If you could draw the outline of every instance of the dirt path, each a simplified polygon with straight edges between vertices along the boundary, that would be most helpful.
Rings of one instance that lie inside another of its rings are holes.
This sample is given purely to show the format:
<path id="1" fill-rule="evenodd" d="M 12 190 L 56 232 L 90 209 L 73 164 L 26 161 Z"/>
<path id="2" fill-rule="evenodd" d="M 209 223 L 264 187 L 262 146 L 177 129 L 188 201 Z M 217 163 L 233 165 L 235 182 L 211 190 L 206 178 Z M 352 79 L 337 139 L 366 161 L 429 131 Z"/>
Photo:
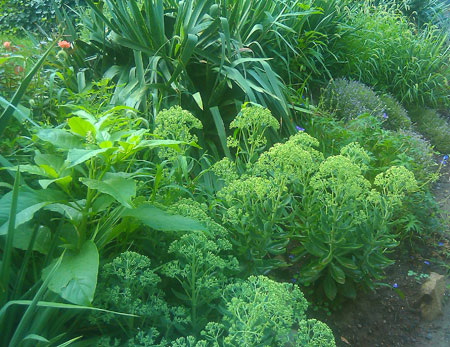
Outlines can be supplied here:
<path id="1" fill-rule="evenodd" d="M 417 341 L 412 347 L 427 347 L 431 346 L 436 347 L 449 347 L 450 345 L 450 280 L 447 275 L 447 285 L 446 296 L 444 299 L 443 316 L 432 322 L 426 323 L 422 323 L 418 335 Z M 445 238 L 450 241 L 450 164 L 448 164 L 443 169 L 443 173 L 439 180 L 435 185 L 433 191 L 434 195 L 442 210 L 443 218 L 446 222 Z M 450 266 L 448 262 L 446 266 Z M 447 255 L 447 262 L 449 259 Z"/>

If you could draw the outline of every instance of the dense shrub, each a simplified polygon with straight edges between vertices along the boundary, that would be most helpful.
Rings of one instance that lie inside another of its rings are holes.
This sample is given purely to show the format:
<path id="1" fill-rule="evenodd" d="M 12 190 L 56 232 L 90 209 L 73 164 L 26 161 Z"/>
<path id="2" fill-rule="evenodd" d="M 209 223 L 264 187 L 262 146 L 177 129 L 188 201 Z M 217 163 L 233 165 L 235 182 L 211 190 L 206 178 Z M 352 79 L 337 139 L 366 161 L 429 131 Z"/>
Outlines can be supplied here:
<path id="1" fill-rule="evenodd" d="M 388 94 L 384 94 L 379 97 L 383 104 L 384 116 L 385 122 L 384 120 L 383 126 L 391 130 L 408 129 L 411 125 L 411 121 L 408 116 L 407 112 L 397 100 L 392 96 Z"/>
<path id="2" fill-rule="evenodd" d="M 367 113 L 381 118 L 383 114 L 383 104 L 374 91 L 369 87 L 359 82 L 340 78 L 330 82 L 326 89 L 323 91 L 321 99 L 324 108 L 333 112 L 338 119 L 350 120 L 355 118 L 364 113 Z"/>
<path id="3" fill-rule="evenodd" d="M 56 22 L 56 15 L 53 3 L 60 8 L 62 5 L 73 6 L 79 2 L 76 0 L 14 0 L 2 0 L 0 3 L 0 30 L 4 33 L 15 33 L 22 28 L 31 31 L 37 31 L 39 26 L 45 30 L 54 30 Z"/>
<path id="4" fill-rule="evenodd" d="M 442 117 L 436 110 L 430 109 L 421 108 L 417 108 L 410 111 L 411 118 L 416 124 L 419 132 L 426 136 L 438 151 L 444 154 L 450 153 L 450 125 L 449 121 Z"/>

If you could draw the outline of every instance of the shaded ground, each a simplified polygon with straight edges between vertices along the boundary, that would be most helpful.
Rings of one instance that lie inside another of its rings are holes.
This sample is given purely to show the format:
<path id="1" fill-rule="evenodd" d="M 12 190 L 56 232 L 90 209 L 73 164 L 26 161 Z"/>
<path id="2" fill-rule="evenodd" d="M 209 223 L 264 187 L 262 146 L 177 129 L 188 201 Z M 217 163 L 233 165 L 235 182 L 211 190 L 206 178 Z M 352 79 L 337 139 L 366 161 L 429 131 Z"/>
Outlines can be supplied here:
<path id="1" fill-rule="evenodd" d="M 433 238 L 426 244 L 413 251 L 391 254 L 390 258 L 396 260 L 395 264 L 386 270 L 386 278 L 382 281 L 390 286 L 397 284 L 400 295 L 390 287 L 379 287 L 375 292 L 361 293 L 356 300 L 345 303 L 342 308 L 328 316 L 323 313 L 311 312 L 309 316 L 315 316 L 328 324 L 333 330 L 338 346 L 379 347 L 377 346 L 450 347 L 450 283 L 447 275 L 447 286 L 444 300 L 443 315 L 432 322 L 425 322 L 420 319 L 420 313 L 417 302 L 421 284 L 424 280 L 420 280 L 420 274 L 428 274 L 433 271 L 441 274 L 448 275 L 450 271 L 450 237 L 449 222 L 442 233 Z M 447 164 L 441 177 L 434 187 L 434 194 L 441 207 L 444 219 L 448 222 L 450 218 L 450 165 Z M 415 272 L 416 276 L 407 276 L 410 270 Z"/>

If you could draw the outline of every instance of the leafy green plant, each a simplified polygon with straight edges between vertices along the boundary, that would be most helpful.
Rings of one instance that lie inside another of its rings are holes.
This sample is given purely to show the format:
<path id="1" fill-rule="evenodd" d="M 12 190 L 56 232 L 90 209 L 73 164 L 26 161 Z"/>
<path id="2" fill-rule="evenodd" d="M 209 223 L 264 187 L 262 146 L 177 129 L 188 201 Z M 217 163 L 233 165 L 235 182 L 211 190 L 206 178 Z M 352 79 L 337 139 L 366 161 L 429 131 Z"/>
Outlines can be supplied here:
<path id="1" fill-rule="evenodd" d="M 155 117 L 160 110 L 178 105 L 191 111 L 202 121 L 206 134 L 218 134 L 222 122 L 229 123 L 243 102 L 248 101 L 266 106 L 292 130 L 293 126 L 290 121 L 291 113 L 287 100 L 289 93 L 280 76 L 289 76 L 290 58 L 301 52 L 294 43 L 307 17 L 318 11 L 304 2 L 280 0 L 275 2 L 242 0 L 238 1 L 193 0 L 183 2 L 165 1 L 105 1 L 98 5 L 89 0 L 90 13 L 82 12 L 80 20 L 90 33 L 90 43 L 74 39 L 77 48 L 90 53 L 84 56 L 96 56 L 100 59 L 96 71 L 118 82 L 115 97 L 117 103 L 143 109 L 148 117 Z M 211 136 L 204 136 L 208 141 L 214 143 Z"/>
<path id="2" fill-rule="evenodd" d="M 408 270 L 408 275 L 409 277 L 413 277 L 416 282 L 420 284 L 420 283 L 424 282 L 422 281 L 429 278 L 429 275 L 424 273 L 418 273 L 412 270 Z"/>
<path id="3" fill-rule="evenodd" d="M 29 228 L 34 215 L 40 211 L 61 220 L 58 231 L 62 234 L 49 235 L 54 242 L 67 250 L 60 266 L 48 285 L 51 290 L 70 302 L 87 306 L 93 300 L 96 284 L 100 250 L 119 234 L 136 227 L 128 223 L 121 223 L 123 219 L 132 218 L 158 230 L 179 230 L 180 225 L 185 230 L 203 230 L 202 226 L 191 219 L 179 216 L 173 216 L 156 207 L 142 202 L 135 203 L 138 182 L 135 178 L 137 172 L 132 172 L 135 153 L 142 150 L 167 146 L 175 148 L 183 142 L 170 140 L 150 139 L 148 130 L 138 128 L 140 120 L 124 113 L 130 109 L 117 107 L 95 116 L 82 109 L 77 109 L 67 121 L 68 128 L 54 128 L 38 129 L 34 138 L 37 149 L 34 156 L 35 165 L 27 164 L 20 166 L 21 171 L 40 177 L 37 183 L 40 187 L 33 189 L 26 186 L 19 191 L 19 212 L 16 219 L 16 227 Z M 0 199 L 0 210 L 5 211 L 11 202 L 12 196 L 9 192 Z M 8 214 L 2 213 L 0 220 L 0 235 L 5 235 L 8 223 Z M 48 265 L 41 276 L 45 277 L 52 265 Z M 19 167 L 9 167 L 8 170 L 19 170 Z M 43 224 L 52 227 L 52 222 Z M 81 265 L 90 264 L 88 268 Z"/>
<path id="4" fill-rule="evenodd" d="M 225 158 L 213 165 L 212 170 L 218 178 L 222 180 L 223 185 L 217 193 L 217 202 L 218 216 L 230 232 L 234 251 L 243 267 L 243 272 L 247 274 L 264 273 L 277 266 L 282 266 L 281 262 L 272 256 L 283 253 L 288 240 L 282 225 L 287 224 L 290 219 L 287 208 L 290 199 L 286 194 L 285 179 L 281 176 L 272 181 L 269 177 L 253 171 L 255 163 L 267 144 L 266 132 L 271 128 L 276 130 L 279 126 L 278 122 L 271 114 L 269 110 L 254 106 L 244 109 L 229 126 L 235 129 L 234 134 L 228 138 L 227 143 L 229 148 L 235 148 L 235 161 Z"/>
<path id="5" fill-rule="evenodd" d="M 162 279 L 152 270 L 150 259 L 135 252 L 127 251 L 103 266 L 100 272 L 99 288 L 94 304 L 100 307 L 130 313 L 137 316 L 124 319 L 119 316 L 94 312 L 90 317 L 90 322 L 98 327 L 99 331 L 108 332 L 108 336 L 114 336 L 118 338 L 133 339 L 138 334 L 138 330 L 154 329 L 162 333 L 167 338 L 173 335 L 176 331 L 188 325 L 190 321 L 187 310 L 180 306 L 168 306 L 163 293 L 158 286 Z M 120 333 L 114 331 L 117 326 L 121 327 Z"/>
<path id="6" fill-rule="evenodd" d="M 76 1 L 72 0 L 68 1 L 54 0 L 19 0 L 11 2 L 11 1 L 4 0 L 0 2 L 0 28 L 2 32 L 8 32 L 16 34 L 23 28 L 33 31 L 38 31 L 39 28 L 50 29 L 56 24 L 56 15 L 53 6 L 54 2 L 60 8 L 63 4 L 72 6 L 76 5 Z"/>
<path id="7" fill-rule="evenodd" d="M 298 346 L 335 346 L 334 338 L 329 328 L 324 324 L 315 320 L 307 320 L 305 314 L 307 303 L 297 286 L 285 283 L 278 283 L 262 276 L 251 276 L 247 281 L 229 285 L 225 288 L 224 295 L 226 302 L 226 309 L 221 323 L 227 333 L 224 338 L 223 345 L 239 345 L 264 346 L 269 345 L 282 346 L 288 343 Z M 298 326 L 292 333 L 291 329 L 294 325 Z"/>

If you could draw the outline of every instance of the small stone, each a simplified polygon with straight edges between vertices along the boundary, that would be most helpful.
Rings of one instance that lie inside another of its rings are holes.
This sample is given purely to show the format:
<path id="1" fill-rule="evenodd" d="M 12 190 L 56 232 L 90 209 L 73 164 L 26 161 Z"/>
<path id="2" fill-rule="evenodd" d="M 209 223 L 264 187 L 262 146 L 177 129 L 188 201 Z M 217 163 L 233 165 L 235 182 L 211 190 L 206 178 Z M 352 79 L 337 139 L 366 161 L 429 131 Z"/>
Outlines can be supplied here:
<path id="1" fill-rule="evenodd" d="M 433 272 L 430 275 L 430 276 L 426 282 L 422 285 L 420 291 L 419 306 L 421 311 L 421 315 L 423 319 L 429 321 L 433 320 L 442 314 L 442 301 L 445 290 L 445 283 L 444 276 Z"/>
<path id="2" fill-rule="evenodd" d="M 359 324 L 356 326 L 361 329 L 363 327 L 361 326 L 363 325 Z"/>

